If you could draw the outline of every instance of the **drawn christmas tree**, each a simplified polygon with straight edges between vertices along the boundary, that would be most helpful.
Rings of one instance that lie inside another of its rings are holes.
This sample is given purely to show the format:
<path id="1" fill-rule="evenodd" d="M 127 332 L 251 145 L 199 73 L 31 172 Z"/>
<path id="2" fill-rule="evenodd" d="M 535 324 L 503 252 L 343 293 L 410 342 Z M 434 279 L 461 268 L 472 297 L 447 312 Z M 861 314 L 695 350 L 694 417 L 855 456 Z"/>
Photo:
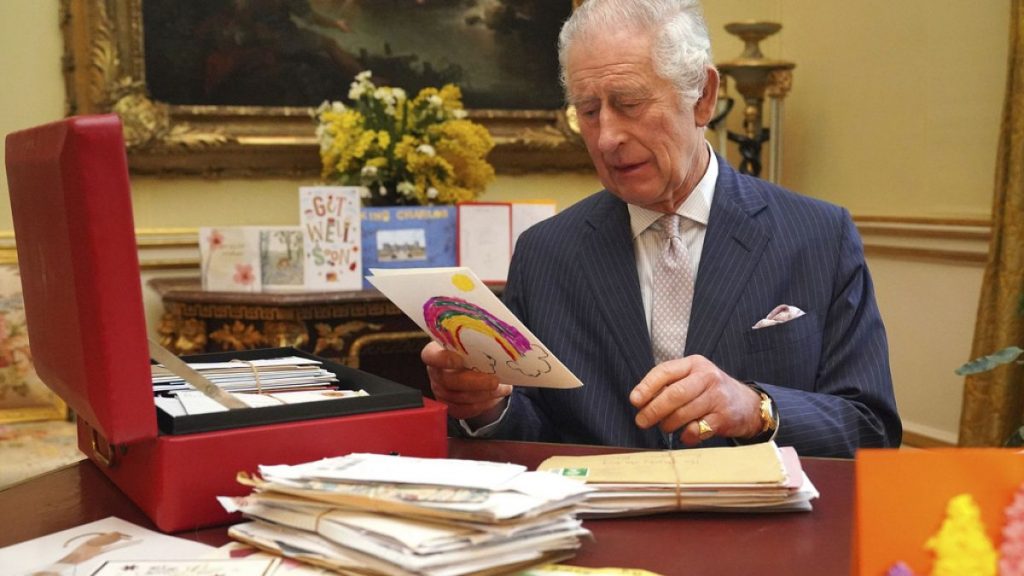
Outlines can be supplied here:
<path id="1" fill-rule="evenodd" d="M 925 547 L 936 555 L 931 576 L 960 576 L 968 574 L 978 576 L 996 576 L 998 558 L 996 550 L 986 534 L 979 508 L 973 497 L 968 494 L 961 494 L 951 499 L 948 504 L 946 516 L 939 531 L 926 542 Z"/>

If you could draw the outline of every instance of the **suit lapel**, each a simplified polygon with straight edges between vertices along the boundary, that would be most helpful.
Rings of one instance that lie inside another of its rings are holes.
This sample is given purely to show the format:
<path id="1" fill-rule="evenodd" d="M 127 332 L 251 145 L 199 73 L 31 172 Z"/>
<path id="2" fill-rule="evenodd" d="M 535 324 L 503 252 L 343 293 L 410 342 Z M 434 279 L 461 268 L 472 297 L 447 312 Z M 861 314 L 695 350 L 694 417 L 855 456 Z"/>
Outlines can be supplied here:
<path id="1" fill-rule="evenodd" d="M 628 383 L 631 388 L 654 365 L 640 290 L 628 213 L 625 203 L 607 192 L 602 192 L 603 196 L 587 217 L 587 236 L 580 251 L 580 262 L 584 279 L 593 295 L 604 321 L 618 348 L 625 357 L 635 377 L 635 382 Z"/>
<path id="2" fill-rule="evenodd" d="M 710 357 L 740 295 L 770 239 L 753 217 L 766 206 L 762 197 L 749 185 L 741 184 L 736 172 L 719 157 L 720 172 L 712 205 L 697 278 L 685 353 L 702 355 Z"/>

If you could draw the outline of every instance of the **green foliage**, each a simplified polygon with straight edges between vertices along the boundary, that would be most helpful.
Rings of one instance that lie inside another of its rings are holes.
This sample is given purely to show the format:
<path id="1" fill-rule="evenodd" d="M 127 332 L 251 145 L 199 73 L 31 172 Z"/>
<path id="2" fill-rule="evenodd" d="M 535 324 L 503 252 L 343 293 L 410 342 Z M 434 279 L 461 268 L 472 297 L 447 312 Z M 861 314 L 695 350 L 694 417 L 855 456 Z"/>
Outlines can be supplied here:
<path id="1" fill-rule="evenodd" d="M 1010 346 L 992 354 L 972 360 L 964 364 L 955 370 L 955 373 L 962 376 L 972 375 L 991 370 L 997 366 L 1013 362 L 1024 353 L 1024 349 L 1014 346 Z"/>
<path id="2" fill-rule="evenodd" d="M 1014 433 L 1004 442 L 1004 447 L 1012 447 L 1017 448 L 1024 447 L 1024 426 L 1022 426 L 1014 431 Z"/>
<path id="3" fill-rule="evenodd" d="M 1024 360 L 1018 360 L 1024 352 L 1019 346 L 1009 346 L 992 354 L 969 361 L 955 370 L 956 375 L 966 376 L 977 374 L 991 370 L 999 366 L 1013 362 L 1024 363 Z M 1004 447 L 1024 447 L 1024 424 L 1014 431 L 1004 443 Z M 1024 290 L 1019 297 L 1017 314 L 1024 317 Z"/>

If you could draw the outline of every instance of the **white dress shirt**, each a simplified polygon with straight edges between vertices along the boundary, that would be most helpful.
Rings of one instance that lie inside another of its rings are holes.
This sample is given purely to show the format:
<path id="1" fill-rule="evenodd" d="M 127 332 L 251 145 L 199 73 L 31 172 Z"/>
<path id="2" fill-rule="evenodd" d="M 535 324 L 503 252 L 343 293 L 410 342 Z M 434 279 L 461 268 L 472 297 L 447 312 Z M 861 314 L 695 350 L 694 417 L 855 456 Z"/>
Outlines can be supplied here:
<path id="1" fill-rule="evenodd" d="M 703 177 L 683 203 L 675 212 L 684 218 L 682 226 L 682 240 L 688 252 L 694 278 L 696 279 L 719 170 L 716 155 L 711 151 L 709 164 Z M 629 204 L 628 208 L 634 241 L 636 263 L 647 327 L 650 332 L 651 323 L 653 284 L 653 263 L 664 248 L 659 231 L 650 228 L 664 213 Z"/>

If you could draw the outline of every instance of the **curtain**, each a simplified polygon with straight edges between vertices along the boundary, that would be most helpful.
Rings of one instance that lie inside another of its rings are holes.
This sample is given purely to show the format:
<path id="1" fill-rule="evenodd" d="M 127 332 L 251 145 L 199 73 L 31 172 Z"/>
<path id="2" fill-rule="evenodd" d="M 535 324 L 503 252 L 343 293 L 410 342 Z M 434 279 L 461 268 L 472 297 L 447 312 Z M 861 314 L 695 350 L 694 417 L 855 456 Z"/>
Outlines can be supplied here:
<path id="1" fill-rule="evenodd" d="M 972 352 L 972 358 L 989 354 L 1011 345 L 1024 347 L 1024 252 L 1024 40 L 1022 36 L 1022 0 L 1012 0 L 1007 85 L 999 139 L 992 214 L 992 237 L 978 308 Z M 1010 364 L 966 378 L 958 443 L 964 446 L 984 446 L 1001 445 L 1024 421 L 1024 365 Z"/>

